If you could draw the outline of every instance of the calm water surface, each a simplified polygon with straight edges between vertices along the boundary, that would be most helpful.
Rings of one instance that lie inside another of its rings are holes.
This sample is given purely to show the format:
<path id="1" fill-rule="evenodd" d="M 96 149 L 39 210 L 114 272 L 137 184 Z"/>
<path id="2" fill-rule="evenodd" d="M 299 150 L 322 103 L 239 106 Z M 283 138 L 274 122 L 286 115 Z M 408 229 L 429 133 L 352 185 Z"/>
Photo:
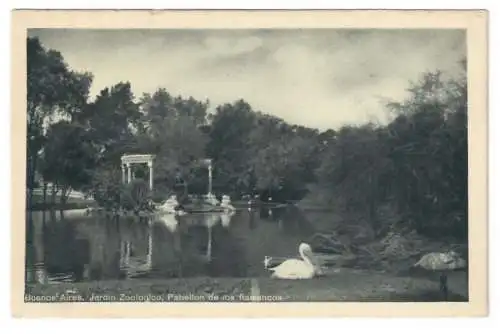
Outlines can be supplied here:
<path id="1" fill-rule="evenodd" d="M 313 225 L 303 212 L 294 207 L 274 209 L 241 209 L 231 216 L 226 214 L 192 214 L 176 219 L 171 216 L 159 216 L 149 219 L 145 218 L 141 220 L 129 218 L 114 219 L 92 216 L 72 216 L 70 212 L 63 217 L 54 214 L 38 212 L 33 212 L 33 244 L 27 247 L 27 281 L 46 283 L 53 281 L 88 281 L 118 279 L 142 279 L 205 276 L 220 277 L 253 277 L 270 275 L 263 267 L 264 256 L 268 255 L 280 257 L 298 257 L 298 244 L 312 235 L 318 227 Z"/>

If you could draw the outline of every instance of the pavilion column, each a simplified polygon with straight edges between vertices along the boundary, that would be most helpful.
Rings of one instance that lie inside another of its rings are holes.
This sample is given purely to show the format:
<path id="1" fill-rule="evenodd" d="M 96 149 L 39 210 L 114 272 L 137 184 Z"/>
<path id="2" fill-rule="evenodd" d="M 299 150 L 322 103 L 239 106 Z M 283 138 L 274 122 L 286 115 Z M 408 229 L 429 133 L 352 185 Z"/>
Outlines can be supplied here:
<path id="1" fill-rule="evenodd" d="M 153 178 L 154 176 L 153 165 L 152 161 L 148 161 L 149 173 L 149 182 L 150 190 L 153 190 Z"/>
<path id="2" fill-rule="evenodd" d="M 208 186 L 208 193 L 211 194 L 212 192 L 212 165 L 210 160 L 209 159 L 208 170 L 208 177 L 209 181 Z"/>
<path id="3" fill-rule="evenodd" d="M 152 226 L 149 226 L 148 237 L 148 243 L 147 260 L 147 264 L 148 268 L 151 268 L 152 264 L 152 260 L 153 244 L 153 239 Z"/>
<path id="4" fill-rule="evenodd" d="M 127 183 L 130 183 L 131 181 L 131 167 L 130 163 L 128 163 L 126 164 L 127 168 Z"/>
<path id="5" fill-rule="evenodd" d="M 122 183 L 126 183 L 126 172 L 125 170 L 126 168 L 124 164 L 121 165 L 122 175 Z"/>

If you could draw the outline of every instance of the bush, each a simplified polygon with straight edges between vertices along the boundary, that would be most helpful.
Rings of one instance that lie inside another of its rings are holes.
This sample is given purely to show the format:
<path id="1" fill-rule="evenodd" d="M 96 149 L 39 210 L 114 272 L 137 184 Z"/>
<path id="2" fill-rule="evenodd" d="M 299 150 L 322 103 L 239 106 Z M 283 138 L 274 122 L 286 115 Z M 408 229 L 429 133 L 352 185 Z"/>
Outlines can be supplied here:
<path id="1" fill-rule="evenodd" d="M 97 169 L 94 173 L 91 186 L 88 192 L 92 195 L 98 206 L 106 210 L 117 210 L 120 208 L 121 198 L 124 186 L 121 179 L 120 171 L 117 170 L 111 169 Z"/>
<path id="2" fill-rule="evenodd" d="M 149 188 L 149 184 L 145 181 L 141 179 L 136 179 L 126 185 L 122 188 L 121 195 L 121 207 L 126 210 L 138 211 L 143 210 L 148 210 L 151 208 L 150 204 L 152 196 Z"/>
<path id="3" fill-rule="evenodd" d="M 94 172 L 91 188 L 88 192 L 92 194 L 98 206 L 107 210 L 115 210 L 122 209 L 136 211 L 150 209 L 150 204 L 151 196 L 148 183 L 141 179 L 137 179 L 127 184 L 122 183 L 121 175 L 118 169 L 109 168 L 105 169 L 99 169 Z"/>

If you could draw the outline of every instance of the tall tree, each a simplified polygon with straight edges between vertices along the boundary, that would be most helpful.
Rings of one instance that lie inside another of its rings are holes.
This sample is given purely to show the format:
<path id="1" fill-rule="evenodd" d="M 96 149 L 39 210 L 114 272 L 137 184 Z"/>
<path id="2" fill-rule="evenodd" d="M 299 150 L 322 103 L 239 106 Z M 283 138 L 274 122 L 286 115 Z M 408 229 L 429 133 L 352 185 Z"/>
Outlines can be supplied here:
<path id="1" fill-rule="evenodd" d="M 320 166 L 317 170 L 318 182 L 327 186 L 332 197 L 337 198 L 336 203 L 345 203 L 345 209 L 357 212 L 364 212 L 376 230 L 383 231 L 386 227 L 377 218 L 377 210 L 381 205 L 390 204 L 395 206 L 405 225 L 418 231 L 436 236 L 453 234 L 465 238 L 467 230 L 467 83 L 465 72 L 460 76 L 446 79 L 443 73 L 436 71 L 423 74 L 420 81 L 410 84 L 408 98 L 401 102 L 392 102 L 388 106 L 394 118 L 386 125 L 367 125 L 344 127 L 331 136 L 324 133 L 319 135 L 324 146 L 320 151 L 322 156 Z"/>
<path id="2" fill-rule="evenodd" d="M 131 86 L 129 82 L 121 82 L 109 88 L 106 88 L 102 90 L 93 103 L 89 104 L 85 114 L 85 118 L 88 122 L 93 140 L 99 148 L 99 152 L 100 164 L 114 164 L 118 167 L 120 156 L 135 146 L 134 134 L 141 125 L 141 116 L 138 103 L 134 102 L 134 96 L 131 90 Z"/>
<path id="3" fill-rule="evenodd" d="M 141 108 L 144 115 L 144 119 L 153 126 L 155 121 L 160 121 L 165 118 L 175 118 L 183 116 L 187 116 L 193 120 L 197 126 L 205 125 L 207 118 L 207 110 L 209 105 L 209 101 L 199 101 L 193 98 L 194 97 L 185 98 L 181 96 L 174 97 L 164 88 L 160 88 L 152 94 L 145 93 L 141 99 Z"/>
<path id="4" fill-rule="evenodd" d="M 45 48 L 38 38 L 27 38 L 27 165 L 28 204 L 32 202 L 32 192 L 35 182 L 35 174 L 38 168 L 38 163 L 40 152 L 44 144 L 47 124 L 56 116 L 73 118 L 81 114 L 85 106 L 93 76 L 89 73 L 81 73 L 70 70 L 60 52 Z"/>
<path id="5" fill-rule="evenodd" d="M 53 195 L 60 190 L 60 198 L 61 204 L 65 204 L 71 190 L 82 190 L 90 185 L 93 170 L 95 167 L 95 160 L 96 152 L 88 131 L 78 124 L 65 121 L 61 121 L 50 126 L 47 133 L 47 139 L 45 143 L 42 158 L 42 168 L 41 169 L 44 180 L 51 182 L 53 185 Z"/>
<path id="6" fill-rule="evenodd" d="M 158 186 L 157 190 L 164 193 L 171 191 L 177 177 L 188 183 L 191 183 L 200 176 L 200 168 L 199 161 L 205 158 L 204 152 L 208 137 L 202 128 L 206 120 L 206 111 L 208 107 L 208 101 L 204 102 L 198 101 L 193 98 L 173 97 L 163 88 L 159 88 L 154 94 L 144 94 L 141 100 L 140 107 L 143 114 L 142 119 L 145 130 L 137 135 L 137 151 L 144 153 L 151 153 L 156 155 L 155 182 Z"/>
<path id="7" fill-rule="evenodd" d="M 248 191 L 253 188 L 252 175 L 252 169 L 249 160 L 249 155 L 252 153 L 249 149 L 249 136 L 253 128 L 256 115 L 249 104 L 242 99 L 231 104 L 225 104 L 217 107 L 216 112 L 212 117 L 211 125 L 209 134 L 210 141 L 207 147 L 207 155 L 214 160 L 214 183 L 218 189 L 227 192 L 231 192 Z"/>

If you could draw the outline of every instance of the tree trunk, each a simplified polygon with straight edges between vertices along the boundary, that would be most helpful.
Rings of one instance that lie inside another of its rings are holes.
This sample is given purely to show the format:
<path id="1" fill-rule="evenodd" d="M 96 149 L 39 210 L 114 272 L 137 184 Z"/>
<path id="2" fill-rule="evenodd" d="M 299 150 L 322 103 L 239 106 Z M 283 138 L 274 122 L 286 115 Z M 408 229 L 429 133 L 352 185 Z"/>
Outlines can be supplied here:
<path id="1" fill-rule="evenodd" d="M 60 201 L 61 206 L 60 208 L 60 212 L 62 218 L 64 214 L 63 213 L 66 208 L 67 201 L 69 193 L 71 188 L 69 187 L 63 187 L 61 188 Z"/>
<path id="2" fill-rule="evenodd" d="M 48 186 L 47 182 L 44 181 L 43 188 L 43 216 L 42 220 L 44 228 L 45 227 L 46 221 L 46 216 L 47 198 L 47 191 Z"/>
<path id="3" fill-rule="evenodd" d="M 56 183 L 55 185 L 54 183 L 52 186 L 51 199 L 51 203 L 50 201 L 51 207 L 52 208 L 54 208 L 56 203 L 57 187 Z"/>
<path id="4" fill-rule="evenodd" d="M 52 184 L 51 197 L 50 201 L 49 210 L 51 217 L 52 221 L 55 221 L 57 217 L 56 216 L 56 211 L 57 213 L 56 206 L 56 202 L 57 188 L 56 184 Z"/>
<path id="5" fill-rule="evenodd" d="M 28 158 L 27 173 L 27 186 L 28 190 L 26 206 L 27 212 L 25 239 L 27 244 L 31 244 L 33 240 L 33 219 L 32 215 L 33 197 L 33 191 L 35 182 L 36 160 L 37 162 L 36 155 L 31 154 Z"/>

